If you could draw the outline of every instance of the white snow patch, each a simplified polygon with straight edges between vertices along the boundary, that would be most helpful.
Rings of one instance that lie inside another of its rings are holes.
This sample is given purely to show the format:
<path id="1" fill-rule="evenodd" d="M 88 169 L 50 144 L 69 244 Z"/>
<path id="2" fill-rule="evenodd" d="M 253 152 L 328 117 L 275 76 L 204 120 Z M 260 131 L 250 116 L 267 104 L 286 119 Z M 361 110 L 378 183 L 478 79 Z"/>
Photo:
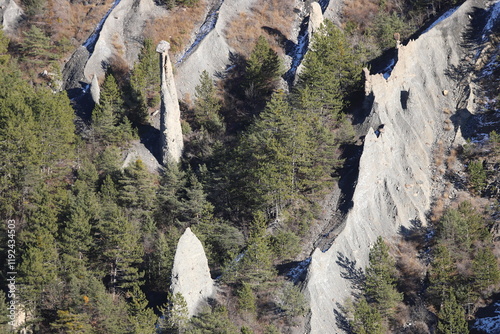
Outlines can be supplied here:
<path id="1" fill-rule="evenodd" d="M 119 4 L 121 0 L 115 0 L 111 7 L 106 14 L 101 20 L 96 27 L 94 31 L 91 35 L 85 42 L 83 46 L 87 48 L 91 47 L 95 47 L 94 46 L 98 38 L 104 24 L 108 17 L 115 7 Z"/>
<path id="2" fill-rule="evenodd" d="M 393 57 L 390 61 L 390 62 L 382 72 L 383 74 L 384 79 L 388 80 L 396 63 L 396 59 L 394 58 Z"/>
<path id="3" fill-rule="evenodd" d="M 487 22 L 483 30 L 483 37 L 482 35 L 483 40 L 485 40 L 488 34 L 494 26 L 500 16 L 500 3 L 498 0 L 494 2 L 489 11 L 490 11 L 490 14 Z"/>
<path id="4" fill-rule="evenodd" d="M 302 274 L 306 271 L 311 261 L 311 257 L 308 258 L 302 261 L 295 267 L 290 270 L 287 275 L 293 282 L 297 282 L 300 278 Z"/>
<path id="5" fill-rule="evenodd" d="M 493 334 L 496 333 L 500 333 L 500 303 L 498 302 L 496 303 L 495 304 L 496 310 L 493 312 L 497 314 L 497 316 L 478 319 L 475 322 L 473 328 L 489 333 Z"/>
<path id="6" fill-rule="evenodd" d="M 430 30 L 434 27 L 439 23 L 452 15 L 459 7 L 455 7 L 447 11 L 429 26 L 423 33 L 424 34 Z"/>

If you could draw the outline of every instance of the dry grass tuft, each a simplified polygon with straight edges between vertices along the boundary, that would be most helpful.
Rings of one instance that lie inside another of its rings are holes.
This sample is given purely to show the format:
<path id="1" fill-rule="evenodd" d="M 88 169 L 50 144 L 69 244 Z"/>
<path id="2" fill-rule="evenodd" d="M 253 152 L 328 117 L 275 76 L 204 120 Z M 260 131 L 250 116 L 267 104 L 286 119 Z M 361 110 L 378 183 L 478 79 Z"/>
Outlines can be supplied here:
<path id="1" fill-rule="evenodd" d="M 195 26 L 199 25 L 204 18 L 206 10 L 206 1 L 201 1 L 192 7 L 179 7 L 172 9 L 167 17 L 158 18 L 147 23 L 145 30 L 145 37 L 152 39 L 155 44 L 162 40 L 166 40 L 171 44 L 171 53 L 178 53 L 184 50 L 189 43 Z"/>
<path id="2" fill-rule="evenodd" d="M 453 168 L 454 165 L 456 161 L 458 153 L 456 149 L 451 149 L 449 154 L 446 160 L 446 164 L 449 169 Z"/>
<path id="3" fill-rule="evenodd" d="M 68 1 L 62 0 L 48 0 L 45 11 L 43 15 L 43 19 L 46 23 L 46 29 L 53 41 L 69 40 L 75 46 L 79 45 L 89 37 L 99 22 L 112 5 L 113 0 L 106 0 L 96 3 L 76 3 L 72 4 Z"/>
<path id="4" fill-rule="evenodd" d="M 432 208 L 430 220 L 435 223 L 436 222 L 441 218 L 444 212 L 445 205 L 444 200 L 443 198 L 438 198 L 435 202 Z"/>
<path id="5" fill-rule="evenodd" d="M 449 131 L 453 128 L 452 121 L 448 119 L 447 118 L 444 122 L 443 130 L 448 131 Z"/>
<path id="6" fill-rule="evenodd" d="M 285 1 L 281 0 L 259 0 L 251 9 L 250 13 L 240 13 L 236 19 L 229 23 L 224 32 L 229 45 L 246 58 L 249 55 L 259 36 L 263 35 L 267 37 L 270 44 L 273 49 L 281 55 L 283 52 L 283 45 L 286 40 L 290 38 L 296 15 L 294 12 L 294 2 L 289 0 Z"/>

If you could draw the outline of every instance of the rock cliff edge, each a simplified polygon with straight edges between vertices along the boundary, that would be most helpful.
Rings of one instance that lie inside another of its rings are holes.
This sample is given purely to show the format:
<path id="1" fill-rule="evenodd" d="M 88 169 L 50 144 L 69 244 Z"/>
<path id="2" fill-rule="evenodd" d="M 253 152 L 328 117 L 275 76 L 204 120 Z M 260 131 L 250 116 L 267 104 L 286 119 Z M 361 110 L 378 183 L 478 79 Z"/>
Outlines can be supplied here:
<path id="1" fill-rule="evenodd" d="M 451 74 L 460 64 L 465 52 L 462 46 L 473 8 L 485 5 L 479 1 L 468 1 L 450 16 L 414 41 L 399 47 L 396 63 L 391 73 L 372 75 L 367 76 L 366 87 L 367 99 L 373 102 L 370 113 L 362 125 L 366 130 L 363 152 L 360 160 L 358 181 L 352 200 L 352 207 L 346 216 L 345 227 L 328 250 L 324 253 L 317 249 L 313 253 L 308 273 L 306 291 L 310 299 L 311 313 L 309 333 L 341 333 L 338 308 L 352 294 L 351 281 L 347 278 L 352 270 L 366 267 L 370 248 L 379 235 L 388 238 L 397 234 L 403 227 L 410 228 L 415 224 L 426 224 L 426 216 L 432 200 L 432 151 L 438 140 L 448 145 L 454 136 L 454 131 L 443 131 L 443 122 L 447 116 L 443 111 L 456 109 L 460 95 Z"/>

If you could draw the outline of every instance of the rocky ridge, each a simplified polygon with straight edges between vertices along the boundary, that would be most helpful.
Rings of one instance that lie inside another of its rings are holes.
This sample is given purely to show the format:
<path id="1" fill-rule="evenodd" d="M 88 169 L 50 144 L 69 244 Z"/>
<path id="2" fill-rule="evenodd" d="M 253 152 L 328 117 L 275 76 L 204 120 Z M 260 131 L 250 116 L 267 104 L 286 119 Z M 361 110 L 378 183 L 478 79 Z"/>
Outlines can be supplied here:
<path id="1" fill-rule="evenodd" d="M 483 1 L 469 0 L 452 15 L 415 40 L 398 48 L 397 61 L 387 80 L 383 74 L 368 75 L 366 81 L 367 101 L 373 101 L 370 113 L 361 126 L 365 134 L 363 151 L 359 165 L 359 175 L 352 200 L 352 207 L 348 213 L 342 230 L 330 248 L 324 252 L 318 249 L 313 252 L 306 280 L 306 292 L 309 296 L 311 310 L 309 326 L 310 333 L 342 333 L 340 305 L 352 294 L 356 271 L 366 266 L 370 247 L 379 235 L 389 238 L 404 230 L 427 222 L 426 215 L 432 202 L 433 147 L 439 140 L 449 147 L 455 136 L 453 131 L 447 132 L 442 129 L 446 116 L 445 110 L 457 110 L 456 106 L 462 103 L 463 95 L 453 79 L 453 72 L 460 66 L 465 53 L 463 46 L 473 9 L 485 5 Z"/>

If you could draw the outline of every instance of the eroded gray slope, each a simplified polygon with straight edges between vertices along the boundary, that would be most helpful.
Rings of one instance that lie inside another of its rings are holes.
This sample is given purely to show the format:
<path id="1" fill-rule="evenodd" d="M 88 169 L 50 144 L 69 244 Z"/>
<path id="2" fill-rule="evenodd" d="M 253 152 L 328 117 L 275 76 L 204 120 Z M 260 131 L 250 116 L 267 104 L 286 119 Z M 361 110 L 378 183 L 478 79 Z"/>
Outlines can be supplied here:
<path id="1" fill-rule="evenodd" d="M 398 49 L 398 60 L 389 78 L 385 80 L 382 74 L 369 76 L 367 80 L 367 92 L 373 94 L 374 101 L 370 116 L 366 120 L 370 127 L 367 133 L 360 162 L 358 182 L 353 197 L 353 206 L 347 216 L 344 229 L 338 236 L 329 250 L 323 253 L 318 249 L 313 253 L 308 273 L 306 290 L 310 298 L 311 312 L 310 333 L 341 333 L 335 311 L 351 294 L 351 281 L 344 278 L 353 262 L 356 268 L 365 267 L 370 247 L 380 234 L 387 238 L 397 234 L 401 226 L 409 227 L 416 221 L 426 224 L 426 213 L 430 208 L 432 185 L 431 177 L 432 153 L 433 147 L 440 136 L 454 136 L 452 131 L 447 133 L 442 131 L 445 109 L 454 110 L 460 97 L 455 92 L 456 83 L 450 78 L 449 71 L 459 66 L 464 51 L 462 47 L 464 34 L 475 6 L 485 6 L 478 1 L 467 1 L 454 14 L 414 41 Z M 375 131 L 383 124 L 383 132 L 378 137 Z M 446 89 L 449 93 L 443 94 Z"/>

